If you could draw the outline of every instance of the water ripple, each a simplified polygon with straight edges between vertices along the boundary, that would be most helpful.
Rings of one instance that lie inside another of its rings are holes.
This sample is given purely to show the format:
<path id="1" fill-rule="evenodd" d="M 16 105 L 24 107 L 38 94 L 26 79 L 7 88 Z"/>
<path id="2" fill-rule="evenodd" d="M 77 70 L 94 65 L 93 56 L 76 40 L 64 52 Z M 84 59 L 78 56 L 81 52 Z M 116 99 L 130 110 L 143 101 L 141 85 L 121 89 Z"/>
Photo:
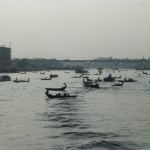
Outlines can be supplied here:
<path id="1" fill-rule="evenodd" d="M 85 150 L 92 149 L 98 149 L 103 148 L 105 150 L 130 150 L 128 149 L 120 143 L 116 142 L 112 142 L 101 140 L 103 141 L 93 141 L 89 143 L 82 145 L 78 146 L 78 149 L 87 149 Z"/>

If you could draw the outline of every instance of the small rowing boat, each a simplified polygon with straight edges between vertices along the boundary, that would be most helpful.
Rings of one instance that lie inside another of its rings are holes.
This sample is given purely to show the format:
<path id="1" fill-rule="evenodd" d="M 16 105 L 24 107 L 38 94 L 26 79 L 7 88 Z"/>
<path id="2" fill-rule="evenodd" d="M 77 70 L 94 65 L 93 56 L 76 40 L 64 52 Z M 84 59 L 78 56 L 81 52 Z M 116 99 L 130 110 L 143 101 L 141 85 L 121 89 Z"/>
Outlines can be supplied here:
<path id="1" fill-rule="evenodd" d="M 66 89 L 67 86 L 64 82 L 64 86 L 61 88 L 45 88 L 48 90 L 58 91 L 62 91 Z"/>

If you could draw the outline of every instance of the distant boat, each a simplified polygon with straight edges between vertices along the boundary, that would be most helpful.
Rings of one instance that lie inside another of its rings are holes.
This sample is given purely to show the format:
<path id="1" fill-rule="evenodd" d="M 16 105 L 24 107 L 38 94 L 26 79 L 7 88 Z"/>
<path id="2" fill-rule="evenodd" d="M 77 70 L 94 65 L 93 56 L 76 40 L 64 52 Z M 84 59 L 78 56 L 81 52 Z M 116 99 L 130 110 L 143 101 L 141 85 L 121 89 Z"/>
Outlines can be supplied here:
<path id="1" fill-rule="evenodd" d="M 39 71 L 32 71 L 32 73 L 37 73 Z"/>
<path id="2" fill-rule="evenodd" d="M 97 80 L 99 82 L 101 82 L 102 81 L 99 76 Z"/>
<path id="3" fill-rule="evenodd" d="M 113 86 L 123 86 L 124 82 L 120 82 L 122 83 L 115 83 L 111 85 Z"/>
<path id="4" fill-rule="evenodd" d="M 30 81 L 29 77 L 27 80 L 23 80 L 19 79 L 18 81 L 17 77 L 15 80 L 12 80 L 16 83 L 25 82 L 29 82 Z"/>
<path id="5" fill-rule="evenodd" d="M 58 75 L 56 74 L 50 74 L 50 77 L 53 78 L 58 77 Z"/>
<path id="6" fill-rule="evenodd" d="M 131 78 L 126 78 L 123 80 L 116 80 L 119 82 L 136 82 L 138 80 L 134 80 Z"/>
<path id="7" fill-rule="evenodd" d="M 102 75 L 100 73 L 96 73 L 93 75 Z"/>
<path id="8" fill-rule="evenodd" d="M 45 72 L 40 72 L 40 74 L 45 74 Z"/>
<path id="9" fill-rule="evenodd" d="M 88 76 L 84 76 L 85 74 L 82 74 L 82 78 L 86 78 L 86 79 L 90 77 Z M 88 74 L 86 74 L 86 75 L 87 75 Z"/>
<path id="10" fill-rule="evenodd" d="M 87 70 L 83 69 L 75 69 L 75 73 L 89 73 Z"/>
<path id="11" fill-rule="evenodd" d="M 26 74 L 26 72 L 20 72 L 20 74 Z"/>
<path id="12" fill-rule="evenodd" d="M 72 78 L 81 78 L 81 74 L 80 76 L 72 76 Z"/>
<path id="13" fill-rule="evenodd" d="M 113 77 L 116 79 L 117 78 L 121 78 L 121 75 L 117 77 Z"/>
<path id="14" fill-rule="evenodd" d="M 104 78 L 103 80 L 106 82 L 111 82 L 115 81 L 115 78 L 110 75 L 112 74 L 109 74 L 109 76 Z"/>
<path id="15" fill-rule="evenodd" d="M 53 79 L 49 77 L 46 77 L 42 78 L 39 79 L 43 80 L 49 80 Z"/>
<path id="16" fill-rule="evenodd" d="M 148 73 L 143 71 L 142 73 L 146 75 L 150 75 Z"/>
<path id="17" fill-rule="evenodd" d="M 12 81 L 11 80 L 10 76 L 6 75 L 2 75 L 4 76 L 0 76 L 0 82 L 8 81 Z"/>

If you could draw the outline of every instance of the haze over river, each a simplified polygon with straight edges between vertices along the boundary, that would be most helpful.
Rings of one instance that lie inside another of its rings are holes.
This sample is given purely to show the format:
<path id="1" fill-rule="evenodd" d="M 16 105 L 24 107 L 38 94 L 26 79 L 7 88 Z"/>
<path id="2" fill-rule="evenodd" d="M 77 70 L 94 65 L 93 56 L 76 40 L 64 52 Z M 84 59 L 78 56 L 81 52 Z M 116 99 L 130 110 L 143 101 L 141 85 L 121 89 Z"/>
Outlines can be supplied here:
<path id="1" fill-rule="evenodd" d="M 146 75 L 144 74 L 138 75 L 140 71 L 132 70 L 122 70 L 121 72 L 115 71 L 115 73 L 109 71 L 103 70 L 102 75 L 93 75 L 99 71 L 92 69 L 94 70 L 89 70 L 90 78 L 95 79 L 99 77 L 102 79 L 112 73 L 112 76 L 122 76 L 122 80 L 126 77 L 130 77 L 138 81 L 137 82 L 131 83 L 126 83 L 121 87 L 114 87 L 110 85 L 113 83 L 99 82 L 100 89 L 84 88 L 82 78 L 73 78 L 70 76 L 79 76 L 79 74 L 75 74 L 74 71 L 51 71 L 44 74 L 29 72 L 25 74 L 14 73 L 12 74 L 6 74 L 11 77 L 12 81 L 0 82 L 0 150 L 77 150 L 83 149 L 90 150 L 88 149 L 97 150 L 150 150 L 150 83 L 149 85 L 150 75 Z M 57 99 L 49 99 L 45 94 L 45 87 L 62 87 L 63 83 L 67 84 L 66 92 L 70 93 L 70 95 L 79 95 L 75 98 Z M 16 77 L 19 79 L 25 79 L 30 78 L 30 83 L 14 83 L 13 81 Z M 40 80 L 40 78 L 47 77 L 51 74 L 58 74 L 58 78 L 54 78 L 51 80 L 46 81 Z"/>

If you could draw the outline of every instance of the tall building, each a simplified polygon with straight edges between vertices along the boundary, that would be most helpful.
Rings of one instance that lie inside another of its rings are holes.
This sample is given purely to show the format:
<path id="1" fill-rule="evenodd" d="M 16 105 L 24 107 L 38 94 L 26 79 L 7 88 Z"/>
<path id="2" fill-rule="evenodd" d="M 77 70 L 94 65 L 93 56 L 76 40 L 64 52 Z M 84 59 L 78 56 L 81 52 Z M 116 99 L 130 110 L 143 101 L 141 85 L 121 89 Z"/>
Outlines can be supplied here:
<path id="1" fill-rule="evenodd" d="M 11 61 L 11 48 L 6 47 L 4 46 L 0 46 L 0 71 L 7 70 L 9 70 Z"/>

